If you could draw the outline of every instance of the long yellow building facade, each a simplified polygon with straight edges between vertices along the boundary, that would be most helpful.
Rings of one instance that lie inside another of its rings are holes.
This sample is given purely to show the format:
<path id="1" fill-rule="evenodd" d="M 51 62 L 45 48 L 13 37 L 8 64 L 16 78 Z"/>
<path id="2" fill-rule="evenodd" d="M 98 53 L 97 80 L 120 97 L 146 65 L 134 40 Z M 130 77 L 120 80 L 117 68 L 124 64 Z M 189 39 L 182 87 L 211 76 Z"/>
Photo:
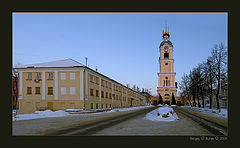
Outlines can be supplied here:
<path id="1" fill-rule="evenodd" d="M 74 60 L 70 59 L 62 60 L 44 63 L 25 65 L 19 66 L 15 68 L 19 70 L 19 97 L 18 95 L 19 114 L 32 113 L 40 109 L 60 110 L 73 109 L 81 109 L 88 110 L 114 108 L 135 106 L 146 105 L 146 97 L 137 92 L 102 74 L 81 64 Z"/>

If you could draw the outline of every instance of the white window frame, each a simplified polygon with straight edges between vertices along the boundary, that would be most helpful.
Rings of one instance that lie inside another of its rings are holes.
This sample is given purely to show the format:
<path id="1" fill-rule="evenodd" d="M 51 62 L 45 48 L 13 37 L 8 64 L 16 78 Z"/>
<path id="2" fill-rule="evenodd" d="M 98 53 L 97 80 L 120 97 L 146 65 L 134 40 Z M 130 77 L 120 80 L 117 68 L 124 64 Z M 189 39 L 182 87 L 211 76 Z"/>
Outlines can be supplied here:
<path id="1" fill-rule="evenodd" d="M 28 72 L 27 77 L 28 80 L 32 80 L 32 73 L 30 72 Z"/>
<path id="2" fill-rule="evenodd" d="M 61 95 L 66 95 L 66 87 L 61 87 Z"/>
<path id="3" fill-rule="evenodd" d="M 71 95 L 75 95 L 76 94 L 76 90 L 75 87 L 70 87 L 70 93 Z"/>
<path id="4" fill-rule="evenodd" d="M 66 80 L 66 73 L 65 72 L 61 72 L 60 75 L 60 79 L 62 80 Z"/>
<path id="5" fill-rule="evenodd" d="M 93 82 L 93 75 L 90 74 L 90 81 Z"/>
<path id="6" fill-rule="evenodd" d="M 71 72 L 70 75 L 70 80 L 75 80 L 75 72 Z"/>
<path id="7" fill-rule="evenodd" d="M 48 75 L 48 80 L 53 80 L 53 72 L 49 72 Z"/>

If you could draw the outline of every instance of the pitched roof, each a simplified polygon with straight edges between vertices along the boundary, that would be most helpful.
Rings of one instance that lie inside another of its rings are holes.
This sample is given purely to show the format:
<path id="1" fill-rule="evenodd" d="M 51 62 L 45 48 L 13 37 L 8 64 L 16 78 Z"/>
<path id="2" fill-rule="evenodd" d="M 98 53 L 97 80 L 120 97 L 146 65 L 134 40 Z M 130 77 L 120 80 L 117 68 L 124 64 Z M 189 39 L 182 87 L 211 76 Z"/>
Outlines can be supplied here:
<path id="1" fill-rule="evenodd" d="M 60 60 L 49 62 L 39 63 L 35 64 L 21 65 L 14 67 L 17 68 L 25 68 L 32 67 L 36 68 L 45 67 L 69 67 L 80 66 L 84 66 L 84 65 L 74 60 L 69 58 L 69 59 Z"/>

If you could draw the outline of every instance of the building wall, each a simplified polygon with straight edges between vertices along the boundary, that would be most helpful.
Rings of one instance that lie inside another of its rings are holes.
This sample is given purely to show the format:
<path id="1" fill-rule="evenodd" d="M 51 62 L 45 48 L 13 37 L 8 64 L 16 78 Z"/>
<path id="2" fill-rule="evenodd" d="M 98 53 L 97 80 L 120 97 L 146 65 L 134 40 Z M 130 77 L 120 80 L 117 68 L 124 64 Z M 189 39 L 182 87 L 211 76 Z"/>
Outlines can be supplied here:
<path id="1" fill-rule="evenodd" d="M 70 68 L 40 68 L 36 69 L 32 68 L 25 69 L 19 69 L 21 77 L 21 87 L 22 91 L 19 100 L 19 114 L 32 113 L 39 109 L 64 110 L 70 108 L 81 109 L 85 109 L 87 110 L 99 108 L 98 109 L 125 107 L 133 106 L 146 105 L 146 97 L 139 94 L 122 85 L 115 82 L 108 78 L 88 69 Z M 38 72 L 42 73 L 41 74 L 41 79 L 38 83 L 34 81 Z M 28 80 L 27 77 L 28 72 L 32 72 L 32 80 Z M 27 87 L 32 87 L 32 94 L 27 94 Z M 48 94 L 48 87 L 53 87 L 53 94 Z M 48 76 L 51 71 L 53 74 L 53 80 L 49 80 Z M 35 94 L 36 87 L 40 87 L 40 94 Z M 70 73 L 75 74 L 75 79 L 73 80 L 70 79 Z M 70 94 L 70 88 L 75 88 L 75 94 Z M 66 80 L 62 80 L 60 76 L 66 75 Z M 61 93 L 66 87 L 66 94 Z M 93 95 L 92 97 L 90 90 L 93 89 Z M 99 96 L 96 95 L 96 90 L 98 90 Z M 93 78 L 93 81 L 91 81 L 91 74 Z M 96 83 L 96 78 L 98 78 L 98 83 Z M 106 87 L 106 82 L 109 84 Z M 102 97 L 102 90 L 104 94 Z M 108 96 L 106 99 L 106 92 Z M 109 98 L 111 93 L 111 99 Z M 98 107 L 95 106 L 98 105 Z M 93 106 L 93 108 L 90 107 Z"/>

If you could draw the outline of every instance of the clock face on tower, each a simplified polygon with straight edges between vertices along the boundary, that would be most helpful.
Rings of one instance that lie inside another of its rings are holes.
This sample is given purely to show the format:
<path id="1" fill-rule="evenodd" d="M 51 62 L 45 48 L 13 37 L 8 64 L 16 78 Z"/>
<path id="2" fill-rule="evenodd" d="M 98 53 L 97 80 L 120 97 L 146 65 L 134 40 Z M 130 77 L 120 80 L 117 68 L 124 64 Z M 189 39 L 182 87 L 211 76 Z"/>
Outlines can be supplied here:
<path id="1" fill-rule="evenodd" d="M 169 48 L 169 46 L 165 46 L 164 48 L 165 50 Z"/>

